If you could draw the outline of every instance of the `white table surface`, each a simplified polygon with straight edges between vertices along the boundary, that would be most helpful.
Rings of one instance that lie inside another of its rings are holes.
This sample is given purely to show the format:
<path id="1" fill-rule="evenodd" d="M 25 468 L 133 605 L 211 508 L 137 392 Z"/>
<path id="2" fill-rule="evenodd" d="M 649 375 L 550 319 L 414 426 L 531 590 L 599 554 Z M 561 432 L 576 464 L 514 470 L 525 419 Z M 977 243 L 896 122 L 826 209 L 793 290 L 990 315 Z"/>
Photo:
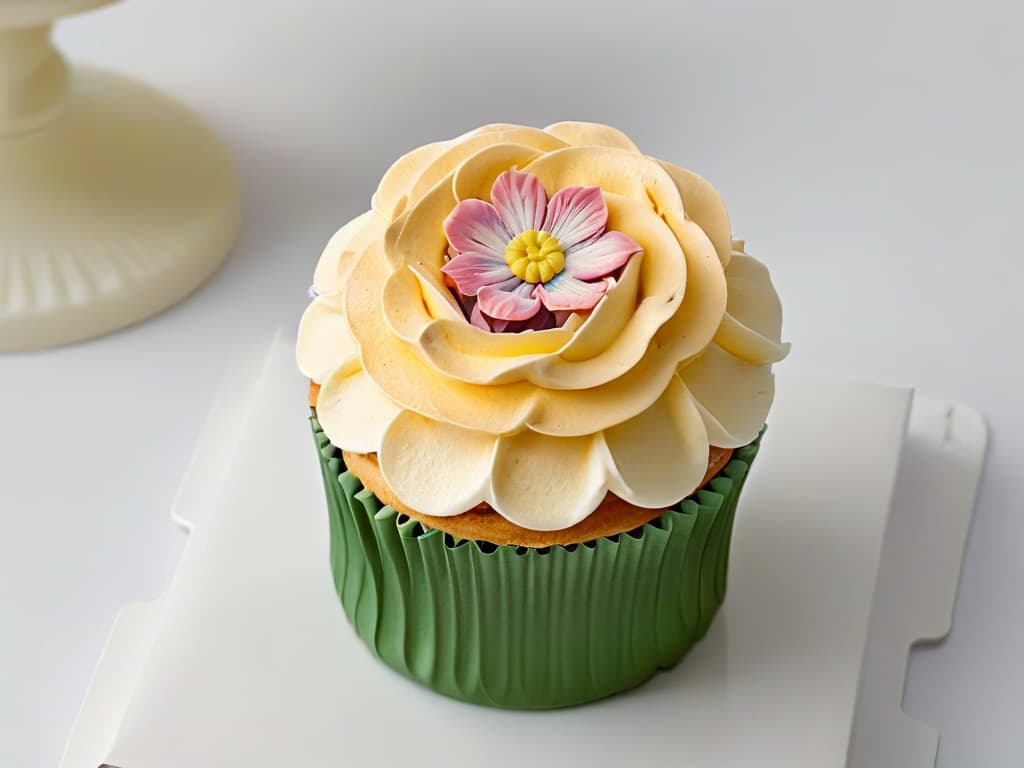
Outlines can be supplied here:
<path id="1" fill-rule="evenodd" d="M 64 22 L 56 35 L 71 57 L 132 72 L 189 102 L 217 129 L 236 154 L 247 199 L 241 241 L 225 267 L 195 298 L 138 328 L 60 351 L 0 359 L 0 763 L 21 766 L 55 766 L 115 613 L 124 603 L 157 597 L 174 569 L 185 536 L 168 521 L 169 505 L 230 351 L 247 340 L 297 322 L 320 248 L 336 227 L 361 210 L 390 159 L 417 144 L 497 120 L 539 125 L 570 117 L 618 124 L 650 153 L 680 162 L 713 179 L 730 205 L 735 231 L 771 268 L 785 303 L 793 365 L 902 384 L 974 405 L 991 424 L 990 453 L 968 546 L 952 634 L 944 643 L 914 652 L 904 708 L 941 729 L 938 766 L 1019 766 L 1024 760 L 1020 730 L 1024 613 L 1020 612 L 1024 431 L 1020 326 L 1024 317 L 1024 263 L 1016 235 L 1024 198 L 1021 9 L 1013 2 L 693 2 L 397 2 L 137 0 Z"/>

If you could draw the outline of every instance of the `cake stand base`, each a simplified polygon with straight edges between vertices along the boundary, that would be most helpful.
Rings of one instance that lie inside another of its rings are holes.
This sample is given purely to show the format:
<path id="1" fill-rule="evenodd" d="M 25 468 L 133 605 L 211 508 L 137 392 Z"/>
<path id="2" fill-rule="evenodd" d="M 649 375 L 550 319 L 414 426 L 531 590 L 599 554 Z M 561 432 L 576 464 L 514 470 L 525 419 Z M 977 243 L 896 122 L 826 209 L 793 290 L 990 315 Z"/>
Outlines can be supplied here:
<path id="1" fill-rule="evenodd" d="M 221 263 L 237 236 L 239 224 L 239 190 L 229 155 L 211 132 L 187 109 L 153 89 L 131 79 L 95 69 L 75 68 L 62 113 L 46 126 L 33 131 L 0 138 L 0 352 L 25 351 L 93 337 L 142 320 L 176 303 L 203 283 Z"/>

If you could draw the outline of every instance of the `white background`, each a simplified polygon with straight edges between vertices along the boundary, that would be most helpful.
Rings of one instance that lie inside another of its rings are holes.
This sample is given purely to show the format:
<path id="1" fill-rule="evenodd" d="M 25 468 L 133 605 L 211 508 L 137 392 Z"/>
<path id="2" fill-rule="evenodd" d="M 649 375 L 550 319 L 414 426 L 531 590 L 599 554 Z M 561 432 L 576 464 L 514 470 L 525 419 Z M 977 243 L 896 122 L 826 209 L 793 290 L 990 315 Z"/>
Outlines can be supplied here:
<path id="1" fill-rule="evenodd" d="M 939 767 L 1024 764 L 1021 734 L 1024 622 L 1021 612 L 1024 424 L 1021 324 L 1024 319 L 1024 261 L 1016 231 L 1024 210 L 1021 10 L 1011 2 L 704 2 L 507 0 L 498 2 L 135 0 L 62 23 L 56 37 L 71 57 L 131 72 L 190 103 L 218 130 L 237 158 L 246 196 L 242 238 L 226 267 L 189 302 L 138 328 L 57 352 L 0 358 L 0 763 L 15 766 L 55 766 L 115 612 L 123 603 L 157 597 L 173 570 L 185 536 L 169 523 L 168 507 L 226 360 L 237 346 L 280 325 L 294 329 L 321 246 L 339 225 L 362 210 L 388 162 L 413 146 L 496 120 L 538 125 L 573 117 L 617 124 L 649 153 L 689 166 L 717 184 L 730 207 L 735 232 L 772 270 L 786 308 L 786 334 L 795 347 L 788 364 L 917 387 L 982 409 L 992 428 L 990 453 L 967 551 L 952 635 L 913 656 L 904 708 L 941 729 Z"/>

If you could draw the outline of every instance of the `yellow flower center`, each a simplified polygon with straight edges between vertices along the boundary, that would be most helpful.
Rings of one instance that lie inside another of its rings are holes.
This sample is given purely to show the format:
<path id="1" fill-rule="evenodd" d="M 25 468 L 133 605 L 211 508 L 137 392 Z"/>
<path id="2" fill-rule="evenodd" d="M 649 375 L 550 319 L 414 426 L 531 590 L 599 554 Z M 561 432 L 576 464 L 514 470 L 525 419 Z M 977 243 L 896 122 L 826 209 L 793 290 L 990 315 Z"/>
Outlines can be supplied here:
<path id="1" fill-rule="evenodd" d="M 563 270 L 565 265 L 565 257 L 557 238 L 547 231 L 529 230 L 516 236 L 510 241 L 505 250 L 505 259 L 513 274 L 525 282 L 533 284 L 546 283 Z"/>

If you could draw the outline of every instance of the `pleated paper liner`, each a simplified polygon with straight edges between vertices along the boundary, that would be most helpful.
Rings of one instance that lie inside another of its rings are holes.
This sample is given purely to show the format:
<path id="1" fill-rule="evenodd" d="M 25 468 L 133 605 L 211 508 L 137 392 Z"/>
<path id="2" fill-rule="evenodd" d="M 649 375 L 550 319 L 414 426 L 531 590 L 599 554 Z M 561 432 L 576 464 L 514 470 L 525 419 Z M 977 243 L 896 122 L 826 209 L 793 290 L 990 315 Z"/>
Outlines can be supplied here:
<path id="1" fill-rule="evenodd" d="M 395 670 L 447 696 L 484 705 L 522 709 L 560 708 L 593 701 L 639 685 L 660 669 L 673 667 L 706 632 L 725 595 L 729 547 L 737 501 L 762 437 L 737 451 L 721 472 L 700 490 L 654 520 L 630 532 L 581 544 L 534 549 L 455 539 L 384 506 L 347 468 L 314 417 L 311 421 L 318 449 L 330 515 L 331 565 L 336 588 L 349 621 L 373 653 Z"/>

